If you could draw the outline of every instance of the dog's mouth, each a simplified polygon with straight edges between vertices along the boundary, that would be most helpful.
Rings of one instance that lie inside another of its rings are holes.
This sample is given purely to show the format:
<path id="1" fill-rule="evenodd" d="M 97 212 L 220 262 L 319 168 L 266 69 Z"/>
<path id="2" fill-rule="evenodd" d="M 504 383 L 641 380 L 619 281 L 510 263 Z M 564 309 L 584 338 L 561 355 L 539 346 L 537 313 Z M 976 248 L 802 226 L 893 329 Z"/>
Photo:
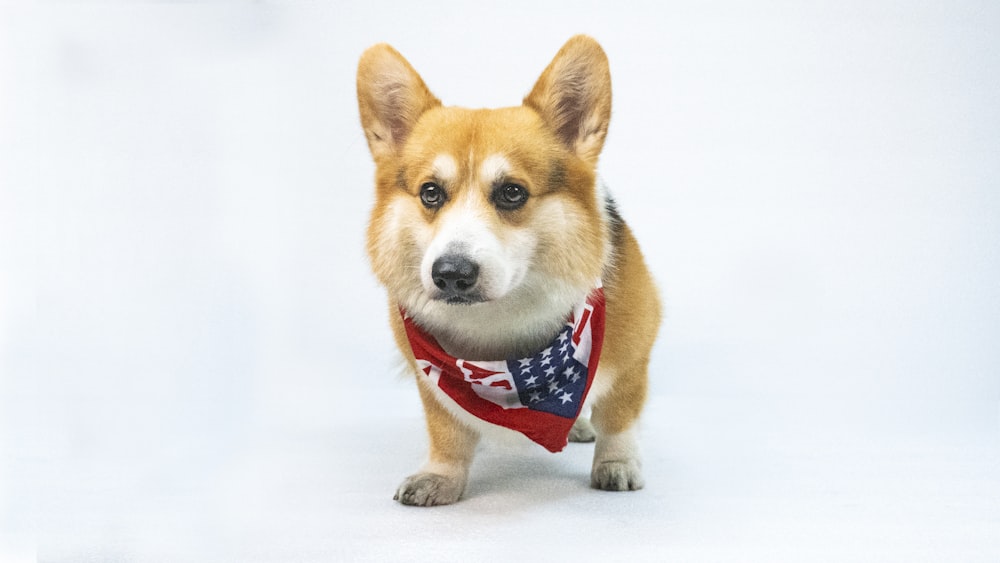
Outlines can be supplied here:
<path id="1" fill-rule="evenodd" d="M 488 301 L 481 293 L 476 292 L 471 294 L 455 294 L 441 293 L 434 297 L 435 300 L 444 302 L 450 305 L 471 305 Z"/>

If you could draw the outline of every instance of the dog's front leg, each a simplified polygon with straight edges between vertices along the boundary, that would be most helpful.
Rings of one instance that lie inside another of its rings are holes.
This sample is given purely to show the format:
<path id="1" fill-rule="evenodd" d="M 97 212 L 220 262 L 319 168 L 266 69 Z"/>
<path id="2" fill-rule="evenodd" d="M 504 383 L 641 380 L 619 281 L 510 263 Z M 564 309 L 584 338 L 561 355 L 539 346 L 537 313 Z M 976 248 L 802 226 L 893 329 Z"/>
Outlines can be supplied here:
<path id="1" fill-rule="evenodd" d="M 429 459 L 419 472 L 406 478 L 398 489 L 394 498 L 403 504 L 418 506 L 430 506 L 450 504 L 459 500 L 466 486 L 469 469 L 479 437 L 477 433 L 460 422 L 441 405 L 424 383 L 420 381 L 418 385 L 424 408 L 430 443 Z"/>
<path id="2" fill-rule="evenodd" d="M 591 487 L 612 491 L 638 490 L 644 486 L 636 430 L 639 414 L 646 395 L 647 388 L 646 373 L 647 367 L 644 361 L 618 377 L 613 389 L 594 405 L 591 419 L 596 435 L 596 440 L 591 479 Z"/>

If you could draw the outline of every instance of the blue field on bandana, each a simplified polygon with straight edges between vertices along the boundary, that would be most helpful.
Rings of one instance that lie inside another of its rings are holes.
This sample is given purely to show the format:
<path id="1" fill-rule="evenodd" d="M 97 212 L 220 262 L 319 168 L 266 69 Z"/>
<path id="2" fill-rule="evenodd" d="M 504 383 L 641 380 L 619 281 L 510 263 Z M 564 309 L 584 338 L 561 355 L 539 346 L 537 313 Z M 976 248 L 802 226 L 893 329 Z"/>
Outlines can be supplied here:
<path id="1" fill-rule="evenodd" d="M 586 366 L 574 358 L 574 347 L 572 341 L 573 326 L 567 325 L 549 347 L 534 356 L 507 362 L 508 369 L 513 375 L 521 403 L 530 409 L 546 412 L 567 418 L 575 418 L 580 409 L 580 401 L 586 389 L 588 373 Z"/>

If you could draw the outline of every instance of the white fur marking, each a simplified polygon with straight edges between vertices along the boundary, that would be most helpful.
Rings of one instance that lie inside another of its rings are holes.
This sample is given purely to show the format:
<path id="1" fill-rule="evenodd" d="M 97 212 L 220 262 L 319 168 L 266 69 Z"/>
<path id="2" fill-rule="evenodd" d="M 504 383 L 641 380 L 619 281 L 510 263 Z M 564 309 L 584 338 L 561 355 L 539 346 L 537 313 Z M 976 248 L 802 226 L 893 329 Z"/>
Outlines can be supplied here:
<path id="1" fill-rule="evenodd" d="M 432 172 L 437 179 L 444 181 L 453 181 L 457 179 L 458 175 L 458 166 L 456 161 L 451 155 L 445 154 L 439 154 L 434 160 L 432 164 Z"/>
<path id="2" fill-rule="evenodd" d="M 592 486 L 605 490 L 621 491 L 642 489 L 644 483 L 641 468 L 642 464 L 639 455 L 634 427 L 617 434 L 608 435 L 602 434 L 598 427 L 591 477 Z"/>
<path id="3" fill-rule="evenodd" d="M 507 159 L 501 155 L 497 154 L 493 154 L 484 159 L 480 167 L 480 179 L 485 184 L 490 185 L 499 180 L 504 178 L 509 172 L 511 167 Z"/>
<path id="4" fill-rule="evenodd" d="M 638 443 L 635 428 L 633 427 L 617 434 L 602 434 L 599 430 L 598 433 L 594 456 L 595 464 L 606 461 L 633 459 L 638 459 Z"/>
<path id="5" fill-rule="evenodd" d="M 420 469 L 420 473 L 430 473 L 455 478 L 465 479 L 468 472 L 468 468 L 460 463 L 454 462 L 451 463 L 428 460 Z"/>

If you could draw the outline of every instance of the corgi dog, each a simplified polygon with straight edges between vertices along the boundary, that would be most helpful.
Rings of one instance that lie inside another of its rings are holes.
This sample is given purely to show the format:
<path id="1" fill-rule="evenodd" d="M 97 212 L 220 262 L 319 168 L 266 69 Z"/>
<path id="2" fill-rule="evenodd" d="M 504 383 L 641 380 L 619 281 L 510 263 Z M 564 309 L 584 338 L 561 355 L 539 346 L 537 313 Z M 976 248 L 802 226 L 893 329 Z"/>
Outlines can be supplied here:
<path id="1" fill-rule="evenodd" d="M 365 50 L 358 66 L 357 89 L 361 122 L 375 165 L 375 200 L 367 232 L 367 250 L 374 273 L 388 293 L 390 323 L 397 345 L 417 381 L 429 435 L 429 458 L 422 468 L 399 485 L 394 498 L 405 505 L 449 505 L 462 497 L 480 436 L 518 432 L 556 452 L 568 441 L 596 441 L 591 476 L 593 488 L 616 491 L 637 490 L 644 485 L 635 427 L 647 393 L 647 367 L 661 318 L 658 292 L 635 239 L 597 175 L 596 168 L 608 129 L 611 110 L 609 61 L 597 41 L 576 35 L 561 48 L 519 107 L 472 109 L 442 106 L 407 60 L 386 43 Z"/>

